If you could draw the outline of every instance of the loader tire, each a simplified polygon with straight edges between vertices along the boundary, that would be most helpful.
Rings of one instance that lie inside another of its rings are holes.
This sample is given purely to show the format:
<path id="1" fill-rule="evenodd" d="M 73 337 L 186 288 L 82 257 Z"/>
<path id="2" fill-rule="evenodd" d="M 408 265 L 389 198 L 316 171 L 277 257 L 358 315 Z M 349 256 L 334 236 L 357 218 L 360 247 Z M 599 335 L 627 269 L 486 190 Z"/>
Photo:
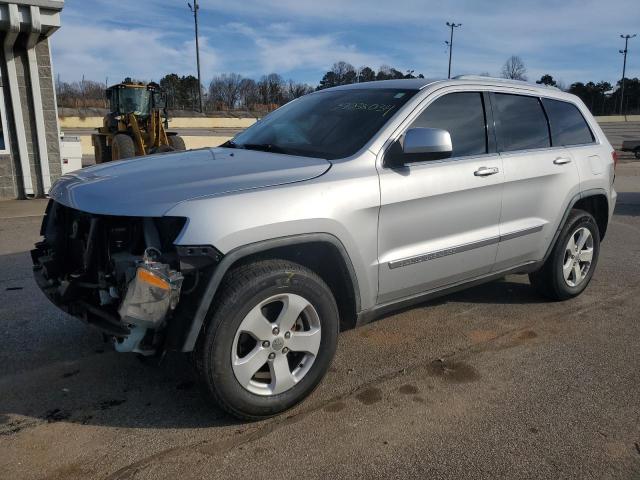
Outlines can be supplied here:
<path id="1" fill-rule="evenodd" d="M 112 144 L 112 160 L 119 160 L 124 159 L 131 158 L 136 156 L 135 147 L 133 139 L 129 136 L 125 134 L 116 134 L 113 139 Z"/>
<path id="2" fill-rule="evenodd" d="M 168 136 L 168 141 L 170 146 L 176 151 L 182 151 L 186 150 L 186 147 L 184 139 L 179 135 L 170 135 L 172 136 Z"/>
<path id="3" fill-rule="evenodd" d="M 94 138 L 94 149 L 95 163 L 98 164 L 111 161 L 112 155 L 111 148 L 107 146 L 106 140 L 106 136 L 98 136 Z"/>

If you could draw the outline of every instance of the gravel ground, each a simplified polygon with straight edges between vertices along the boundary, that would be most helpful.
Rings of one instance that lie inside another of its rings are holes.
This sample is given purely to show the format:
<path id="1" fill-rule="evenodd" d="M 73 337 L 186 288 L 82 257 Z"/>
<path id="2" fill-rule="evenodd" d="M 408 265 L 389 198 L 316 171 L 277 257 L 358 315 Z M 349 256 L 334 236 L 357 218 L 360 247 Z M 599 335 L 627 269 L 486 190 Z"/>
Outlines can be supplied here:
<path id="1" fill-rule="evenodd" d="M 256 423 L 241 423 L 219 412 L 200 392 L 183 357 L 173 354 L 159 366 L 144 364 L 134 356 L 113 353 L 97 333 L 49 305 L 31 278 L 28 250 L 38 237 L 39 217 L 43 202 L 27 202 L 29 206 L 0 201 L 0 331 L 4 335 L 0 354 L 0 478 L 56 479 L 257 478 L 524 478 L 640 478 L 640 164 L 622 162 L 617 171 L 618 206 L 602 247 L 599 267 L 586 293 L 568 302 L 549 303 L 536 296 L 524 276 L 514 276 L 441 299 L 342 334 L 333 367 L 318 390 L 302 405 L 278 418 Z"/>

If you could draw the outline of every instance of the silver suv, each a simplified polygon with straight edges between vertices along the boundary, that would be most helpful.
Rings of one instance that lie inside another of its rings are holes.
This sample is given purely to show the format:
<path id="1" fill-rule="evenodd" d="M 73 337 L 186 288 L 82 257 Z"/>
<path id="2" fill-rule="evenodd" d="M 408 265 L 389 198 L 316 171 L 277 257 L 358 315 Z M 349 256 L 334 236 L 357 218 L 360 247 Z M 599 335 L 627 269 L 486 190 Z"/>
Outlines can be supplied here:
<path id="1" fill-rule="evenodd" d="M 395 309 L 511 273 L 528 273 L 533 286 L 549 299 L 562 300 L 581 294 L 591 279 L 616 198 L 614 182 L 615 152 L 580 99 L 553 88 L 483 77 L 459 77 L 452 80 L 394 80 L 343 86 L 312 93 L 281 107 L 219 148 L 153 156 L 97 166 L 64 176 L 55 184 L 42 228 L 43 239 L 32 252 L 36 278 L 45 294 L 59 307 L 102 330 L 119 351 L 156 355 L 172 350 L 192 353 L 200 378 L 217 403 L 236 417 L 255 419 L 274 415 L 300 402 L 317 386 L 332 362 L 339 330 L 366 323 Z"/>

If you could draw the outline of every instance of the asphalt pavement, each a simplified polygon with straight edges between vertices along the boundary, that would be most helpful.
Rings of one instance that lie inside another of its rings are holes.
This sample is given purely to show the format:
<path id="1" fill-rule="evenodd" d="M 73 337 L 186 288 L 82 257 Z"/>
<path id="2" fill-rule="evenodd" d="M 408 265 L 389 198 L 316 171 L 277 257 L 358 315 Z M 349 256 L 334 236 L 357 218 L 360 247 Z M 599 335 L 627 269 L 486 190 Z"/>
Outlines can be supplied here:
<path id="1" fill-rule="evenodd" d="M 132 355 L 114 353 L 95 331 L 51 306 L 32 281 L 28 251 L 37 238 L 44 201 L 0 203 L 0 478 L 14 479 L 299 478 L 317 479 L 338 478 L 514 478 L 640 479 L 640 162 L 622 162 L 617 168 L 618 205 L 602 248 L 598 268 L 588 289 L 577 299 L 558 303 L 544 301 L 530 287 L 525 276 L 513 276 L 431 302 L 341 334 L 336 359 L 321 386 L 302 405 L 276 418 L 256 423 L 242 423 L 223 414 L 201 393 L 191 374 L 188 360 L 179 355 L 169 355 L 160 366 L 145 364 Z"/>

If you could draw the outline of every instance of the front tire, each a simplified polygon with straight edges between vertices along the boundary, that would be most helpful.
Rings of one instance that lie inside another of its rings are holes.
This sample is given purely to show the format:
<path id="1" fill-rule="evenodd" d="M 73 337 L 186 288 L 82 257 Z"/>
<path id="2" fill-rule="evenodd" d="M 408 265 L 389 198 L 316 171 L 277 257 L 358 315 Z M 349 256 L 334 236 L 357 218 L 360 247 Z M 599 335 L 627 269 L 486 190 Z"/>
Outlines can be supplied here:
<path id="1" fill-rule="evenodd" d="M 294 406 L 308 396 L 320 382 L 328 370 L 336 349 L 339 320 L 338 309 L 330 289 L 318 275 L 299 264 L 282 260 L 264 260 L 234 268 L 225 278 L 211 308 L 194 354 L 197 369 L 203 385 L 220 407 L 235 417 L 247 420 L 257 420 L 275 415 Z"/>
<path id="2" fill-rule="evenodd" d="M 112 153 L 112 160 L 120 160 L 135 157 L 136 154 L 134 140 L 128 135 L 124 134 L 116 134 L 113 138 L 111 149 Z"/>
<path id="3" fill-rule="evenodd" d="M 539 293 L 552 300 L 565 300 L 576 296 L 583 292 L 589 283 L 595 270 L 599 254 L 600 238 L 598 226 L 593 216 L 585 211 L 574 208 L 570 213 L 551 253 L 541 269 L 529 275 L 530 282 Z"/>

